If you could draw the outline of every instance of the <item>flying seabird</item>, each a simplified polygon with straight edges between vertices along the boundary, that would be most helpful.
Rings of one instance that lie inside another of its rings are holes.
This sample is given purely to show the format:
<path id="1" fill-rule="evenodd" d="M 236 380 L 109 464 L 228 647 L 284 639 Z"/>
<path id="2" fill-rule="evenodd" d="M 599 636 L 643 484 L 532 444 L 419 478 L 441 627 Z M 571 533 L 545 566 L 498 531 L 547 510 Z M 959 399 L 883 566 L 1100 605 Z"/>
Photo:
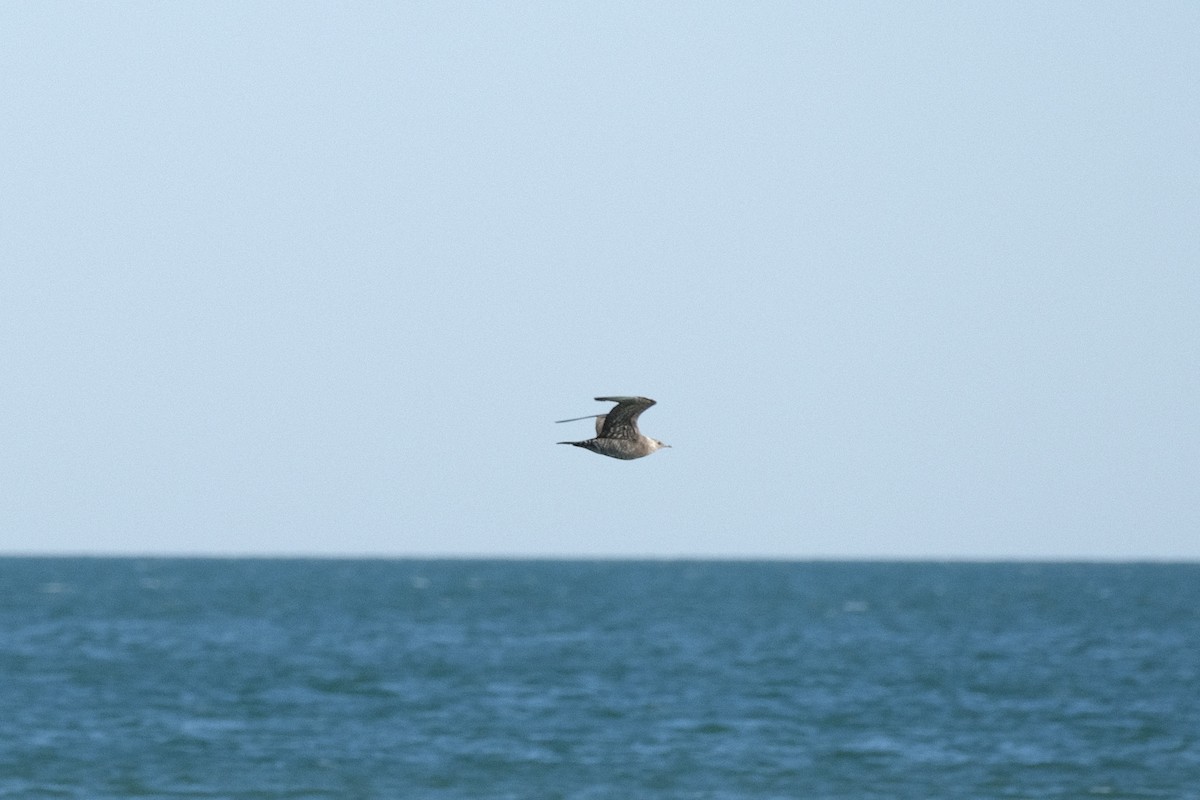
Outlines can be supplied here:
<path id="1" fill-rule="evenodd" d="M 594 398 L 598 401 L 614 402 L 618 404 L 606 413 L 557 421 L 559 423 L 575 421 L 594 417 L 596 421 L 596 437 L 589 440 L 557 442 L 584 448 L 606 456 L 626 460 L 643 457 L 669 445 L 641 434 L 637 426 L 637 420 L 641 413 L 655 404 L 654 400 L 644 397 L 613 396 Z"/>

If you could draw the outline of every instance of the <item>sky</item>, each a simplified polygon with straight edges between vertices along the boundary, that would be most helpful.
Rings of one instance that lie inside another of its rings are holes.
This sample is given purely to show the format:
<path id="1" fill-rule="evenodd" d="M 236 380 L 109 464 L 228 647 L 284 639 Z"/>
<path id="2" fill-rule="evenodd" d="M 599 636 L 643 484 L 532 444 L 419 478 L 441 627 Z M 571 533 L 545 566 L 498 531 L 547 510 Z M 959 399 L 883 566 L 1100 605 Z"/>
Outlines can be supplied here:
<path id="1" fill-rule="evenodd" d="M 848 3 L 579 2 L 252 3 L 239 2 L 4 3 L 0 17 L 0 554 L 1200 560 L 1200 3 Z M 673 448 L 627 463 L 554 443 L 589 436 L 590 423 L 553 421 L 605 411 L 605 394 L 654 397 L 640 428 Z"/>

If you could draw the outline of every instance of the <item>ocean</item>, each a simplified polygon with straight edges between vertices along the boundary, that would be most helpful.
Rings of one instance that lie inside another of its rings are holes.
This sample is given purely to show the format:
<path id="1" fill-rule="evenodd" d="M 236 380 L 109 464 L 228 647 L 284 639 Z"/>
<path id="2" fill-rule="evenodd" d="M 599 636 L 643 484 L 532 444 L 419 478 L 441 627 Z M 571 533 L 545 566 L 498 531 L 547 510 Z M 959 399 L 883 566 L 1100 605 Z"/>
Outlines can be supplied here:
<path id="1" fill-rule="evenodd" d="M 892 563 L 803 562 L 0 558 L 0 798 L 569 798 L 573 800 L 680 798 L 727 800 L 779 798 L 1200 798 L 1200 564 Z"/>

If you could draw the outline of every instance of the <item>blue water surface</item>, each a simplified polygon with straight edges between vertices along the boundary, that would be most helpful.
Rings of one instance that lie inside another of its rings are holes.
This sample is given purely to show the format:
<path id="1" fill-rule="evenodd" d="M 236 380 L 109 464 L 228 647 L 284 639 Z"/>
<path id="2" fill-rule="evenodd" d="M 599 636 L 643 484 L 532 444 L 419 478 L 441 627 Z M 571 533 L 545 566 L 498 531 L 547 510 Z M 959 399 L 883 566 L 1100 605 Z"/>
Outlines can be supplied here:
<path id="1" fill-rule="evenodd" d="M 59 798 L 934 798 L 1200 798 L 1200 565 L 1130 564 L 782 563 L 677 562 L 228 560 L 0 558 L 0 797 Z"/>

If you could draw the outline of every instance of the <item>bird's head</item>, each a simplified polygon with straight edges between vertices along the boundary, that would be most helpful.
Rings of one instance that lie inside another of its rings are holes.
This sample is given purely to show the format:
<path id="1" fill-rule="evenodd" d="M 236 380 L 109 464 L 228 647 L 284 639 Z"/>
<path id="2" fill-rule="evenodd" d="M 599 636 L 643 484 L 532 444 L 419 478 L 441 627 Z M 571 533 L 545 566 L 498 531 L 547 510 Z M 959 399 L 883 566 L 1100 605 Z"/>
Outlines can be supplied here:
<path id="1" fill-rule="evenodd" d="M 653 439 L 652 440 L 655 446 L 655 450 L 665 448 L 669 448 L 672 446 L 659 440 Z"/>

